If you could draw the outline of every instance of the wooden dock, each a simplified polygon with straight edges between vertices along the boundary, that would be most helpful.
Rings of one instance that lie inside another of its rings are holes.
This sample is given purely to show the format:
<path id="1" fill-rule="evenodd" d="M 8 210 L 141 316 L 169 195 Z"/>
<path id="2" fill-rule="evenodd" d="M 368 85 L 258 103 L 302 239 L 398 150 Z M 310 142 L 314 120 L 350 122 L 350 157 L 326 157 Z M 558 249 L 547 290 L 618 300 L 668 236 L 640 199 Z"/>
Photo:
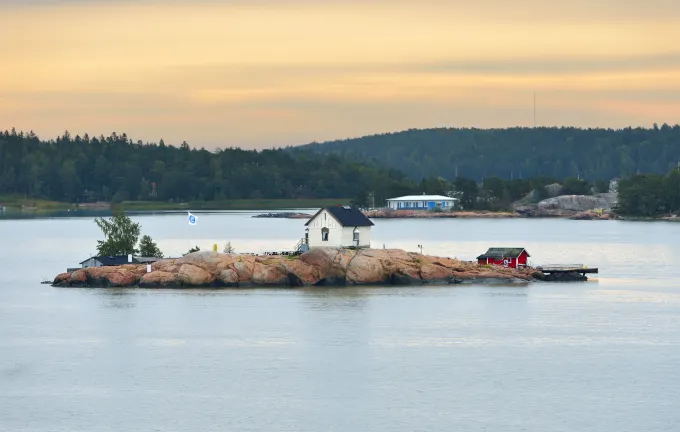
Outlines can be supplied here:
<path id="1" fill-rule="evenodd" d="M 570 273 L 591 274 L 598 273 L 598 268 L 590 268 L 582 264 L 548 264 L 546 265 L 541 265 L 536 267 L 536 269 L 541 271 L 546 274 L 557 273 Z"/>
<path id="2" fill-rule="evenodd" d="M 536 266 L 535 269 L 539 271 L 544 275 L 542 280 L 549 281 L 588 281 L 586 274 L 598 274 L 598 268 L 590 268 L 582 264 L 547 264 L 545 265 Z"/>

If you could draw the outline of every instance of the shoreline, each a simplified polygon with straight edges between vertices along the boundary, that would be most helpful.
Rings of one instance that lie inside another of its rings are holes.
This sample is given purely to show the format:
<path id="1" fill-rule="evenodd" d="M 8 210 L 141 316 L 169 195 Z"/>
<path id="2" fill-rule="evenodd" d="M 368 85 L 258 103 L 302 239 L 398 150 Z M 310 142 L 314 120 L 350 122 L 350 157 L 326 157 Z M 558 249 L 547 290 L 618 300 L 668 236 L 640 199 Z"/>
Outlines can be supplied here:
<path id="1" fill-rule="evenodd" d="M 370 211 L 364 213 L 370 218 L 419 218 L 423 219 L 432 218 L 496 219 L 529 218 L 587 220 L 602 220 L 623 219 L 611 212 L 606 212 L 600 213 L 593 211 L 550 210 L 532 210 L 527 211 L 503 212 L 495 212 L 483 210 L 477 211 L 455 211 L 445 212 L 415 211 L 404 210 L 390 211 Z"/>
<path id="2" fill-rule="evenodd" d="M 173 203 L 150 201 L 132 201 L 115 204 L 107 202 L 87 203 L 64 203 L 48 201 L 32 200 L 24 201 L 33 205 L 24 205 L 17 201 L 4 200 L 0 196 L 0 219 L 16 217 L 20 218 L 43 217 L 106 216 L 111 214 L 114 208 L 118 206 L 131 213 L 145 213 L 171 211 L 248 211 L 271 210 L 271 212 L 253 216 L 263 218 L 276 218 L 305 219 L 313 216 L 298 210 L 319 208 L 331 205 L 346 205 L 350 199 L 247 199 L 227 201 Z M 610 210 L 601 211 L 589 210 L 584 211 L 549 209 L 540 209 L 532 207 L 524 207 L 514 211 L 462 210 L 456 211 L 370 210 L 362 212 L 371 219 L 432 219 L 445 218 L 478 219 L 501 219 L 524 218 L 547 219 L 593 220 L 654 221 L 680 221 L 680 215 L 661 215 L 654 217 L 642 217 L 618 215 Z"/>
<path id="3" fill-rule="evenodd" d="M 362 213 L 371 219 L 449 219 L 453 218 L 470 219 L 504 219 L 529 218 L 587 220 L 622 220 L 625 219 L 610 212 L 581 211 L 555 210 L 544 210 L 529 212 L 495 212 L 483 210 L 477 211 L 444 211 L 440 212 L 404 210 L 369 210 Z M 279 212 L 256 215 L 252 217 L 259 218 L 270 218 L 303 219 L 312 217 L 312 214 Z"/>
<path id="4" fill-rule="evenodd" d="M 151 264 L 151 272 L 147 272 L 147 265 L 129 264 L 107 267 L 90 267 L 59 274 L 52 282 L 53 287 L 127 288 L 269 288 L 274 287 L 287 288 L 306 287 L 379 286 L 447 284 L 525 284 L 536 281 L 549 280 L 540 270 L 506 268 L 499 266 L 483 266 L 476 263 L 443 257 L 424 255 L 397 249 L 345 249 L 325 248 L 313 250 L 297 256 L 255 256 L 243 254 L 228 254 L 213 252 L 195 252 L 178 259 L 164 259 Z M 562 280 L 585 280 L 569 277 Z"/>
<path id="5" fill-rule="evenodd" d="M 239 210 L 247 211 L 272 210 L 276 211 L 320 208 L 332 205 L 348 205 L 351 199 L 345 198 L 315 199 L 243 199 L 224 201 L 202 201 L 178 203 L 151 201 L 125 201 L 121 203 L 102 202 L 88 203 L 68 203 L 39 200 L 7 199 L 0 196 L 0 215 L 13 216 L 48 216 L 52 214 L 76 215 L 82 213 L 95 212 L 105 214 L 111 213 L 115 207 L 119 207 L 130 212 L 181 211 L 202 211 Z"/>

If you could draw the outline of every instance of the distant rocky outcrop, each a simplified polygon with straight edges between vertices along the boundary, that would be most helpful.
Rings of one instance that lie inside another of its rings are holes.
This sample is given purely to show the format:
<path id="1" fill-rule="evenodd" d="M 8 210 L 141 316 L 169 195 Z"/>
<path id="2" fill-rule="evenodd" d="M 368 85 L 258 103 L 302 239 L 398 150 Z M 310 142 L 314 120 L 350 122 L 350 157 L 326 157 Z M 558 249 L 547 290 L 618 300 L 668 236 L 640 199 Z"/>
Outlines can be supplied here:
<path id="1" fill-rule="evenodd" d="M 312 215 L 306 213 L 286 212 L 277 212 L 273 213 L 268 213 L 260 214 L 252 216 L 254 218 L 279 218 L 300 219 L 308 219 L 312 217 Z"/>
<path id="2" fill-rule="evenodd" d="M 562 193 L 563 187 L 561 184 L 557 183 L 553 183 L 545 186 L 545 190 L 549 198 L 550 197 L 556 197 L 560 195 Z"/>
<path id="3" fill-rule="evenodd" d="M 600 209 L 596 210 L 589 210 L 581 212 L 578 212 L 570 216 L 569 219 L 574 220 L 604 220 L 621 219 L 615 213 L 610 210 L 603 210 Z"/>
<path id="4" fill-rule="evenodd" d="M 455 259 L 430 256 L 393 249 L 362 249 L 358 250 L 325 248 L 313 250 L 298 256 L 269 256 L 233 255 L 214 252 L 196 252 L 174 260 L 162 260 L 151 264 L 151 272 L 147 272 L 146 265 L 126 265 L 115 267 L 92 267 L 58 275 L 53 282 L 53 286 L 68 287 L 132 287 L 161 288 L 228 287 L 289 287 L 312 286 L 377 285 L 445 284 L 468 283 L 525 283 L 540 277 L 532 270 L 520 270 L 509 268 L 480 266 L 473 262 L 460 261 Z"/>
<path id="5" fill-rule="evenodd" d="M 617 193 L 603 193 L 594 195 L 564 195 L 546 199 L 541 201 L 537 205 L 538 209 L 543 210 L 565 210 L 579 212 L 598 209 L 607 210 L 611 210 L 617 203 Z"/>

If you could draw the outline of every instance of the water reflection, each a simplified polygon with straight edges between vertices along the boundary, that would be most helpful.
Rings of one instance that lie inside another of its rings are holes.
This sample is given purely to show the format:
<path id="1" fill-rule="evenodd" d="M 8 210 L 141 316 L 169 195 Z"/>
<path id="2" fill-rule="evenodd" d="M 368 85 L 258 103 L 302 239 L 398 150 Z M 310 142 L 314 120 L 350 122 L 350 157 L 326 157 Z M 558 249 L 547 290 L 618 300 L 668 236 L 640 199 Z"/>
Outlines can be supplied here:
<path id="1" fill-rule="evenodd" d="M 366 308 L 372 291 L 370 288 L 361 288 L 349 286 L 347 287 L 309 287 L 300 290 L 305 298 L 305 305 L 312 310 L 355 309 L 362 310 Z"/>
<path id="2" fill-rule="evenodd" d="M 104 299 L 103 305 L 105 308 L 122 309 L 129 309 L 136 306 L 135 296 L 137 295 L 136 290 L 123 288 L 119 289 L 115 288 L 109 288 L 107 289 L 100 289 L 95 292 Z"/>

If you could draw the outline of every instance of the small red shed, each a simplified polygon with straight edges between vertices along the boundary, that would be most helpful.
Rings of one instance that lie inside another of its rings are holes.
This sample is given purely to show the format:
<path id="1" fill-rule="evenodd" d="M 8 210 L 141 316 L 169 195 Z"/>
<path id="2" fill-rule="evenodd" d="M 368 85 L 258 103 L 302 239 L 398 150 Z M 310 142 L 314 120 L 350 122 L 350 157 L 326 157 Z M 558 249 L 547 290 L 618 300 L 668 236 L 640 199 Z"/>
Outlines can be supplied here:
<path id="1" fill-rule="evenodd" d="M 527 266 L 528 258 L 531 255 L 523 248 L 489 248 L 487 252 L 477 257 L 478 264 L 483 265 L 489 264 L 492 265 L 500 265 L 505 267 L 522 268 Z"/>

